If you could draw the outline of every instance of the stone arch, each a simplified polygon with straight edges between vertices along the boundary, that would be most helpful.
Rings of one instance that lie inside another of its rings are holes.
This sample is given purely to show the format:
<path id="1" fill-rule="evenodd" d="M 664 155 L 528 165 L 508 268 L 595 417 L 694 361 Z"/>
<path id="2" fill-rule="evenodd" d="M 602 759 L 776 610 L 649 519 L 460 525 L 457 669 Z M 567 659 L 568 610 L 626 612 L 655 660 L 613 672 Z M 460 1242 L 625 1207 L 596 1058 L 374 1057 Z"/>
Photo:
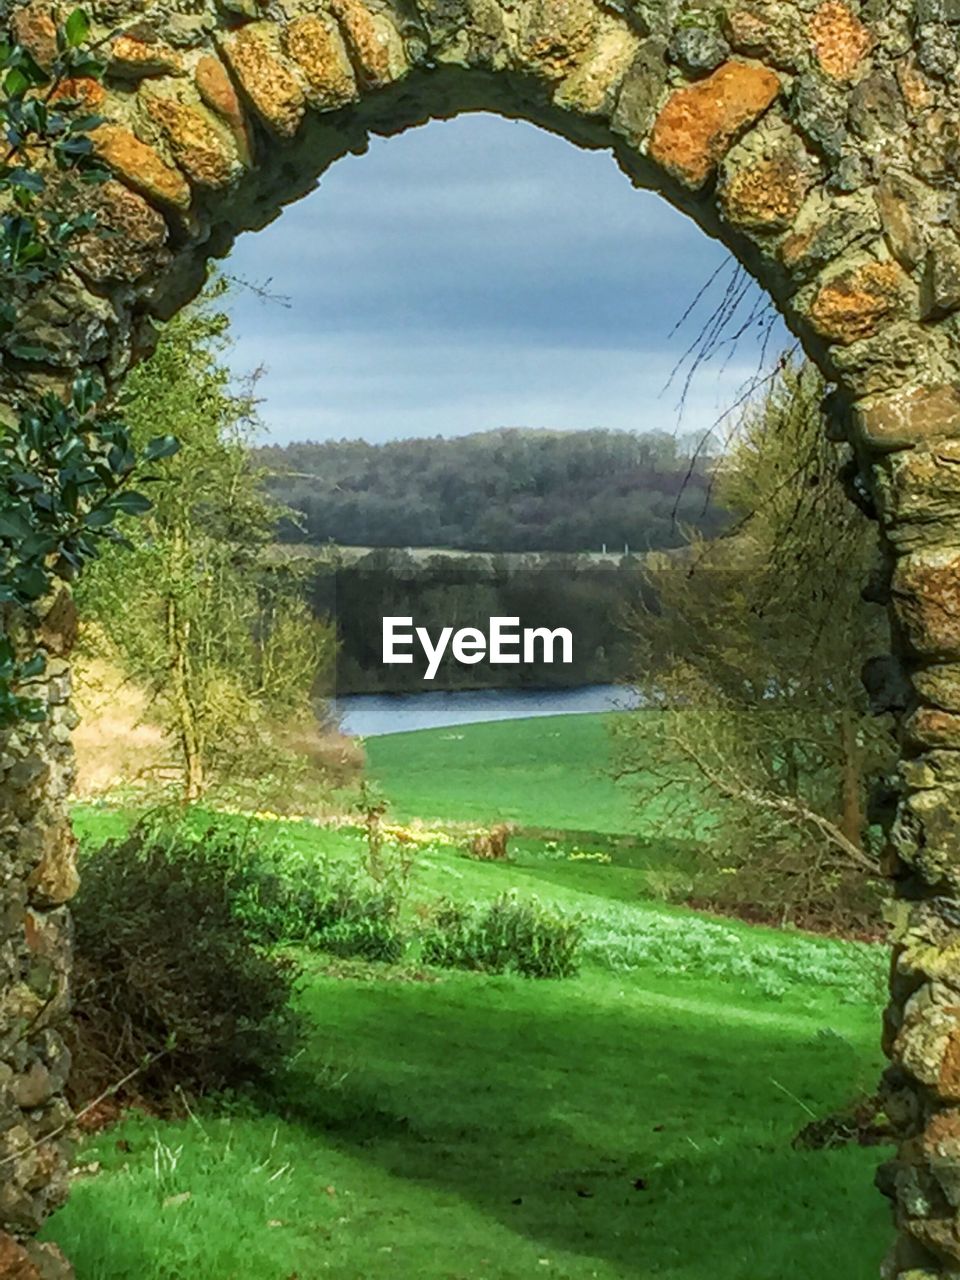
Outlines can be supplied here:
<path id="1" fill-rule="evenodd" d="M 632 182 L 659 192 L 727 246 L 762 284 L 831 384 L 831 429 L 855 448 L 853 491 L 878 519 L 888 556 L 889 580 L 874 586 L 891 604 L 897 655 L 882 682 L 901 713 L 902 774 L 887 863 L 904 901 L 886 1023 L 888 1107 L 903 1141 L 882 1182 L 895 1204 L 900 1236 L 886 1274 L 906 1280 L 931 1280 L 960 1271 L 960 853 L 960 208 L 960 96 L 956 87 L 960 10 L 952 0 L 546 0 L 251 0 L 93 0 L 94 31 L 109 57 L 106 84 L 79 80 L 72 89 L 106 120 L 94 134 L 96 149 L 115 177 L 92 198 L 110 239 L 88 238 L 71 273 L 36 297 L 28 321 L 51 354 L 45 366 L 23 364 L 0 385 L 0 407 L 39 385 L 60 385 L 80 367 L 96 367 L 113 382 L 150 346 L 151 320 L 170 315 L 198 290 L 208 258 L 226 254 L 237 232 L 265 225 L 341 154 L 364 149 L 369 133 L 390 134 L 432 118 L 481 109 L 530 120 L 583 146 L 609 148 Z M 48 721 L 0 741 L 0 867 L 10 908 L 0 919 L 0 1224 L 0 1257 L 33 1231 L 63 1194 L 65 1155 L 58 1137 L 66 1063 L 56 1024 L 64 1013 L 69 965 L 66 905 L 76 885 L 65 803 L 71 772 L 68 657 L 73 623 L 63 597 L 28 621 L 50 656 Z M 9 27 L 42 63 L 52 57 L 54 28 L 47 4 L 34 0 L 9 14 Z"/>

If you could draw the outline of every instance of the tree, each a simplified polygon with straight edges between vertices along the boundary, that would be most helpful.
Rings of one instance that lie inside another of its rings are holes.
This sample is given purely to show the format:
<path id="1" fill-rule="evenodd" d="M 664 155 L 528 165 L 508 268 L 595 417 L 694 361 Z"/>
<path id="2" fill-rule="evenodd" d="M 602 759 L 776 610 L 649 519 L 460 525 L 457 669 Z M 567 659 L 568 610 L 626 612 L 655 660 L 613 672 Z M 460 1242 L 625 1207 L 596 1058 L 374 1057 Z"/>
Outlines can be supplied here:
<path id="1" fill-rule="evenodd" d="M 127 676 L 146 690 L 177 752 L 185 800 L 197 800 L 214 778 L 261 770 L 277 749 L 266 727 L 271 719 L 289 722 L 311 715 L 310 696 L 319 671 L 331 660 L 334 646 L 331 628 L 313 618 L 303 598 L 303 580 L 289 563 L 271 561 L 267 552 L 283 509 L 265 494 L 262 472 L 252 466 L 247 442 L 256 420 L 252 389 L 236 393 L 223 358 L 228 342 L 228 318 L 214 306 L 224 287 L 216 283 L 204 299 L 165 325 L 154 354 L 128 376 L 123 395 L 123 415 L 135 440 L 145 437 L 159 421 L 181 441 L 181 452 L 165 465 L 161 483 L 153 487 L 153 508 L 129 531 L 127 549 L 98 564 L 82 582 L 80 605 Z"/>
<path id="2" fill-rule="evenodd" d="M 618 729 L 618 770 L 634 779 L 641 809 L 657 797 L 712 852 L 714 869 L 724 868 L 731 892 L 786 909 L 833 911 L 837 896 L 863 886 L 863 873 L 877 871 L 867 806 L 869 782 L 892 766 L 893 748 L 888 723 L 872 716 L 858 672 L 870 654 L 884 649 L 885 615 L 862 600 L 861 585 L 878 558 L 875 531 L 847 497 L 837 474 L 842 455 L 824 431 L 821 378 L 811 367 L 787 364 L 765 395 L 748 407 L 715 476 L 717 498 L 735 517 L 730 535 L 710 543 L 695 535 L 683 551 L 655 557 L 647 575 L 657 603 L 632 620 L 638 647 L 636 683 L 647 707 L 623 720 Z"/>

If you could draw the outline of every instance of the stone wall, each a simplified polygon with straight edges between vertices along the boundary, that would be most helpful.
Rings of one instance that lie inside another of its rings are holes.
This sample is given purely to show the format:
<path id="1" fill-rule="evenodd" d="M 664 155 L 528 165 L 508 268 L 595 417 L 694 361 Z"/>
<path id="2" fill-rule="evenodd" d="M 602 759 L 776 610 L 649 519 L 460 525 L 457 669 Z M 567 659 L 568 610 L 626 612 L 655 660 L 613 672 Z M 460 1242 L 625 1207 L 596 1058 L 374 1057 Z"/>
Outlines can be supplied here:
<path id="1" fill-rule="evenodd" d="M 73 273 L 36 297 L 29 322 L 56 362 L 40 369 L 23 365 L 0 389 L 0 403 L 94 365 L 112 382 L 150 346 L 153 319 L 169 316 L 198 290 L 208 258 L 226 253 L 238 231 L 266 225 L 343 153 L 363 151 L 370 133 L 391 134 L 431 118 L 479 108 L 525 118 L 586 147 L 608 148 L 631 181 L 659 192 L 729 247 L 769 292 L 830 382 L 833 429 L 856 451 L 850 493 L 879 520 L 890 572 L 873 590 L 891 603 L 898 663 L 910 690 L 902 717 L 902 793 L 892 822 L 888 866 L 904 902 L 885 1031 L 892 1064 L 885 1083 L 903 1145 L 881 1180 L 895 1205 L 901 1237 L 886 1274 L 911 1280 L 960 1275 L 960 355 L 960 93 L 958 82 L 959 0 L 701 0 L 286 0 L 92 0 L 94 27 L 110 62 L 105 85 L 82 80 L 71 87 L 105 118 L 94 141 L 114 177 L 93 199 L 110 239 L 88 238 Z M 63 1066 L 54 1027 L 59 995 L 23 1040 L 23 1001 L 40 954 L 57 976 L 66 964 L 61 902 L 70 885 L 62 796 L 69 769 L 63 703 L 46 726 L 8 742 L 2 755 L 5 996 L 0 1008 L 0 1057 L 7 1082 L 1 1130 L 35 1132 L 58 1115 L 56 1095 L 31 1106 L 34 1078 L 55 1091 Z M 0 1217 L 13 1234 L 27 1234 L 61 1192 L 56 1157 L 30 1171 L 31 1154 Z M 43 3 L 12 9 L 8 24 L 41 62 L 51 57 L 53 26 Z M 52 895 L 37 865 L 61 869 Z"/>
<path id="2" fill-rule="evenodd" d="M 62 1094 L 71 1060 L 58 1029 L 68 1009 L 71 932 L 67 903 L 77 889 L 73 838 L 65 805 L 74 775 L 70 737 L 76 718 L 70 707 L 70 673 L 68 659 L 76 628 L 75 613 L 68 592 L 44 602 L 32 620 L 0 614 L 5 629 L 21 635 L 32 652 L 38 641 L 47 656 L 46 673 L 27 691 L 46 705 L 46 719 L 6 733 L 0 743 L 0 1091 L 0 1276 L 28 1280 L 59 1280 L 72 1274 L 53 1246 L 39 1246 L 30 1239 L 49 1213 L 63 1202 L 67 1193 L 70 1147 L 68 1125 L 71 1114 Z"/>

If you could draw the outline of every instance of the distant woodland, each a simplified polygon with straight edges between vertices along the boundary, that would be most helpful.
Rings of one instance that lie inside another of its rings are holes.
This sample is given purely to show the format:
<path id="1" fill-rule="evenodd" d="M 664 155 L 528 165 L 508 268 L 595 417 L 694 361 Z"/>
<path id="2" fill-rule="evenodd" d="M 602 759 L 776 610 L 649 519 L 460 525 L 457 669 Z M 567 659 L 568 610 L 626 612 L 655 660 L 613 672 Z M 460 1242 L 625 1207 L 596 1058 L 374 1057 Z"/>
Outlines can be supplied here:
<path id="1" fill-rule="evenodd" d="M 496 552 L 568 552 L 665 549 L 684 543 L 684 528 L 711 537 L 723 529 L 726 517 L 711 497 L 711 458 L 697 455 L 695 443 L 663 433 L 638 434 L 600 430 L 570 432 L 505 429 L 454 438 L 416 438 L 376 445 L 361 441 L 303 442 L 259 449 L 257 463 L 267 471 L 270 494 L 298 514 L 302 526 L 284 520 L 280 533 L 283 540 L 371 547 L 441 547 Z"/>

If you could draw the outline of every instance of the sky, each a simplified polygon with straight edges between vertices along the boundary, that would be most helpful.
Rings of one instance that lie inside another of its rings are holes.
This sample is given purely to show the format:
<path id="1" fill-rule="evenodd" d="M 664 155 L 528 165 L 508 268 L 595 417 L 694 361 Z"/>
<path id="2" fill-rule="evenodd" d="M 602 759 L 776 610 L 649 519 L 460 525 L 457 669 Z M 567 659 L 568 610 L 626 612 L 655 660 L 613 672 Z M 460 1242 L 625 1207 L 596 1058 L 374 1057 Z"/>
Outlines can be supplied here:
<path id="1" fill-rule="evenodd" d="M 342 158 L 322 177 L 316 190 L 263 230 L 239 237 L 226 272 L 283 300 L 266 300 L 251 288 L 238 287 L 231 305 L 236 343 L 231 362 L 238 375 L 260 367 L 261 414 L 271 443 L 356 437 L 375 442 L 411 436 L 456 435 L 502 427 L 706 432 L 758 367 L 759 339 L 751 333 L 696 374 L 680 416 L 681 376 L 665 391 L 671 372 L 712 307 L 706 303 L 679 332 L 670 333 L 700 289 L 719 268 L 714 299 L 734 268 L 728 252 L 658 196 L 633 189 L 607 152 L 587 152 L 528 124 L 487 115 L 467 115 L 372 141 L 367 155 Z M 780 329 L 770 349 L 776 353 L 788 340 Z"/>

